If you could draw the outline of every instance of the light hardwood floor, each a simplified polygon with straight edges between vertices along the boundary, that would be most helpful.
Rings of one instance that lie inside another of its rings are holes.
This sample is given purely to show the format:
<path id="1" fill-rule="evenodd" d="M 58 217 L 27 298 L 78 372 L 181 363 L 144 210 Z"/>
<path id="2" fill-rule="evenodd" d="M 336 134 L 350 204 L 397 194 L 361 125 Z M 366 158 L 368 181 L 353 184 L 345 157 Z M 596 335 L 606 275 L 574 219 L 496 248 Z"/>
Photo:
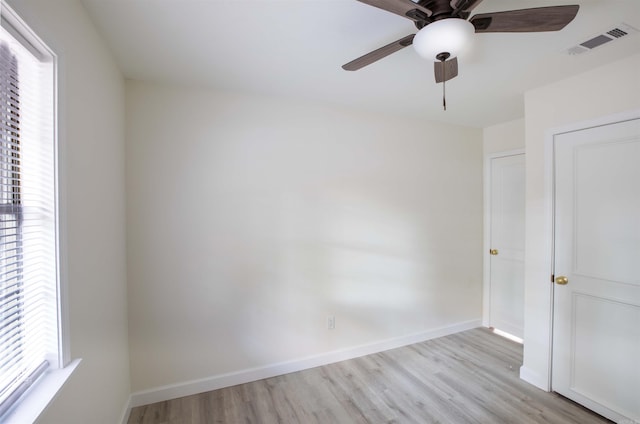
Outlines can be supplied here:
<path id="1" fill-rule="evenodd" d="M 255 382 L 135 408 L 131 412 L 129 424 L 279 423 L 314 423 L 331 424 L 354 423 L 519 423 L 610 423 L 606 419 L 556 394 L 544 392 L 518 379 L 518 370 L 522 362 L 522 346 L 494 334 L 487 329 L 479 328 L 473 330 L 355 359 Z"/>

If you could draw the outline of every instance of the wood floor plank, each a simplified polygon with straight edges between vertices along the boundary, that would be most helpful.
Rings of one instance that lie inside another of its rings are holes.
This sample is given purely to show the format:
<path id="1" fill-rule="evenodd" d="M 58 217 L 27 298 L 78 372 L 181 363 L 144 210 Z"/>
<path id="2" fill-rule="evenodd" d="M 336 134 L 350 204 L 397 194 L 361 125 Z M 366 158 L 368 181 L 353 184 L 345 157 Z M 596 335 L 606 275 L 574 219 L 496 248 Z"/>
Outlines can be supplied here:
<path id="1" fill-rule="evenodd" d="M 375 388 L 364 378 L 358 373 L 354 373 L 352 368 L 349 368 L 344 362 L 322 367 L 323 378 L 334 394 L 351 414 L 353 423 L 388 422 L 392 420 L 395 415 L 392 410 L 382 403 L 380 397 Z"/>
<path id="2" fill-rule="evenodd" d="M 554 393 L 546 393 L 519 379 L 518 374 L 522 361 L 522 346 L 492 333 L 487 329 L 480 328 L 409 346 L 338 363 L 214 391 L 133 408 L 128 424 L 296 424 L 439 423 L 466 424 L 507 423 L 530 424 L 598 424 L 611 422 L 602 417 Z"/>

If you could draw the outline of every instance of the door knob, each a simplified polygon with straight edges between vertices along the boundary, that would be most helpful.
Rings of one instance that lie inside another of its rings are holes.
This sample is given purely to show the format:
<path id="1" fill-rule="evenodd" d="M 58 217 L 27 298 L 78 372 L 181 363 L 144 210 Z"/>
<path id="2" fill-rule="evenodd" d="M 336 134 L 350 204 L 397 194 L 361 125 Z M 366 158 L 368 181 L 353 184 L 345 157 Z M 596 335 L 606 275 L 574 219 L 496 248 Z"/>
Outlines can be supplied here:
<path id="1" fill-rule="evenodd" d="M 490 254 L 496 256 L 494 255 L 498 255 L 498 250 L 496 249 L 490 249 Z"/>
<path id="2" fill-rule="evenodd" d="M 568 284 L 568 278 L 565 276 L 559 276 L 555 278 L 555 283 L 558 285 L 564 285 Z"/>

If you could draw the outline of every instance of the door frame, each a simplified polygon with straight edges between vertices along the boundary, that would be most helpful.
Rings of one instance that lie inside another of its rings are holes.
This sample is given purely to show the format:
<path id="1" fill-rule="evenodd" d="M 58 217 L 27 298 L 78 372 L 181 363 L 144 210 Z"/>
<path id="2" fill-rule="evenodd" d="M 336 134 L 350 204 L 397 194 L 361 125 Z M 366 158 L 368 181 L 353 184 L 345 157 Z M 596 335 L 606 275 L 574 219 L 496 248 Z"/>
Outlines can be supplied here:
<path id="1" fill-rule="evenodd" d="M 556 137 L 562 134 L 603 126 L 636 119 L 640 119 L 640 109 L 637 109 L 576 122 L 561 126 L 555 127 L 545 131 L 544 148 L 544 229 L 545 245 L 550 247 L 545 257 L 545 266 L 549 271 L 549 279 L 555 272 L 554 230 L 555 212 L 555 161 L 554 148 Z M 554 291 L 555 285 L 550 282 L 547 286 L 548 304 L 548 326 L 546 338 L 548 345 L 546 351 L 546 363 L 547 367 L 545 375 L 532 375 L 529 370 L 521 368 L 521 378 L 547 391 L 553 391 L 552 383 L 553 331 L 554 318 L 553 314 L 554 306 Z M 525 307 L 525 346 L 527 341 L 526 322 L 527 316 Z"/>
<path id="2" fill-rule="evenodd" d="M 490 258 L 489 249 L 491 249 L 490 243 L 491 233 L 491 164 L 492 159 L 520 155 L 526 155 L 524 148 L 520 148 L 498 152 L 489 153 L 485 154 L 484 160 L 483 197 L 484 212 L 483 227 L 483 297 L 482 320 L 482 325 L 488 328 L 490 320 Z"/>

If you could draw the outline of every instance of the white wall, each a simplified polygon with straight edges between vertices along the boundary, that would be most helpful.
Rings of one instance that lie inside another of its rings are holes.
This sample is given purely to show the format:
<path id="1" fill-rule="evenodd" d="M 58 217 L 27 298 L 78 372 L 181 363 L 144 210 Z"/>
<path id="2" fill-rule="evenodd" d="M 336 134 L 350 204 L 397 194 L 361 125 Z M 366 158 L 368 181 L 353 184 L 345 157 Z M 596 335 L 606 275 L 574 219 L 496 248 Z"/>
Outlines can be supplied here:
<path id="1" fill-rule="evenodd" d="M 523 378 L 545 389 L 549 389 L 550 354 L 551 298 L 550 270 L 551 266 L 550 241 L 551 219 L 548 209 L 550 198 L 545 196 L 545 132 L 551 129 L 608 115 L 640 108 L 640 55 L 634 55 L 624 60 L 612 63 L 580 75 L 527 92 L 525 96 L 527 191 L 527 204 L 525 300 L 525 332 Z"/>
<path id="2" fill-rule="evenodd" d="M 520 149 L 524 149 L 525 145 L 525 119 L 519 119 L 487 127 L 483 129 L 483 151 L 485 155 Z"/>
<path id="3" fill-rule="evenodd" d="M 71 356 L 84 360 L 38 422 L 45 423 L 114 423 L 119 421 L 130 392 L 127 329 L 124 169 L 124 81 L 104 44 L 96 33 L 82 6 L 75 0 L 8 0 L 14 8 L 59 57 L 59 121 L 60 167 L 63 222 L 61 235 L 66 251 L 63 273 L 68 282 Z"/>
<path id="4" fill-rule="evenodd" d="M 127 82 L 127 192 L 131 369 L 134 392 L 301 358 L 473 320 L 481 317 L 482 241 L 482 131 L 265 98 Z M 326 327 L 327 315 L 336 315 L 336 330 L 329 331 Z"/>

